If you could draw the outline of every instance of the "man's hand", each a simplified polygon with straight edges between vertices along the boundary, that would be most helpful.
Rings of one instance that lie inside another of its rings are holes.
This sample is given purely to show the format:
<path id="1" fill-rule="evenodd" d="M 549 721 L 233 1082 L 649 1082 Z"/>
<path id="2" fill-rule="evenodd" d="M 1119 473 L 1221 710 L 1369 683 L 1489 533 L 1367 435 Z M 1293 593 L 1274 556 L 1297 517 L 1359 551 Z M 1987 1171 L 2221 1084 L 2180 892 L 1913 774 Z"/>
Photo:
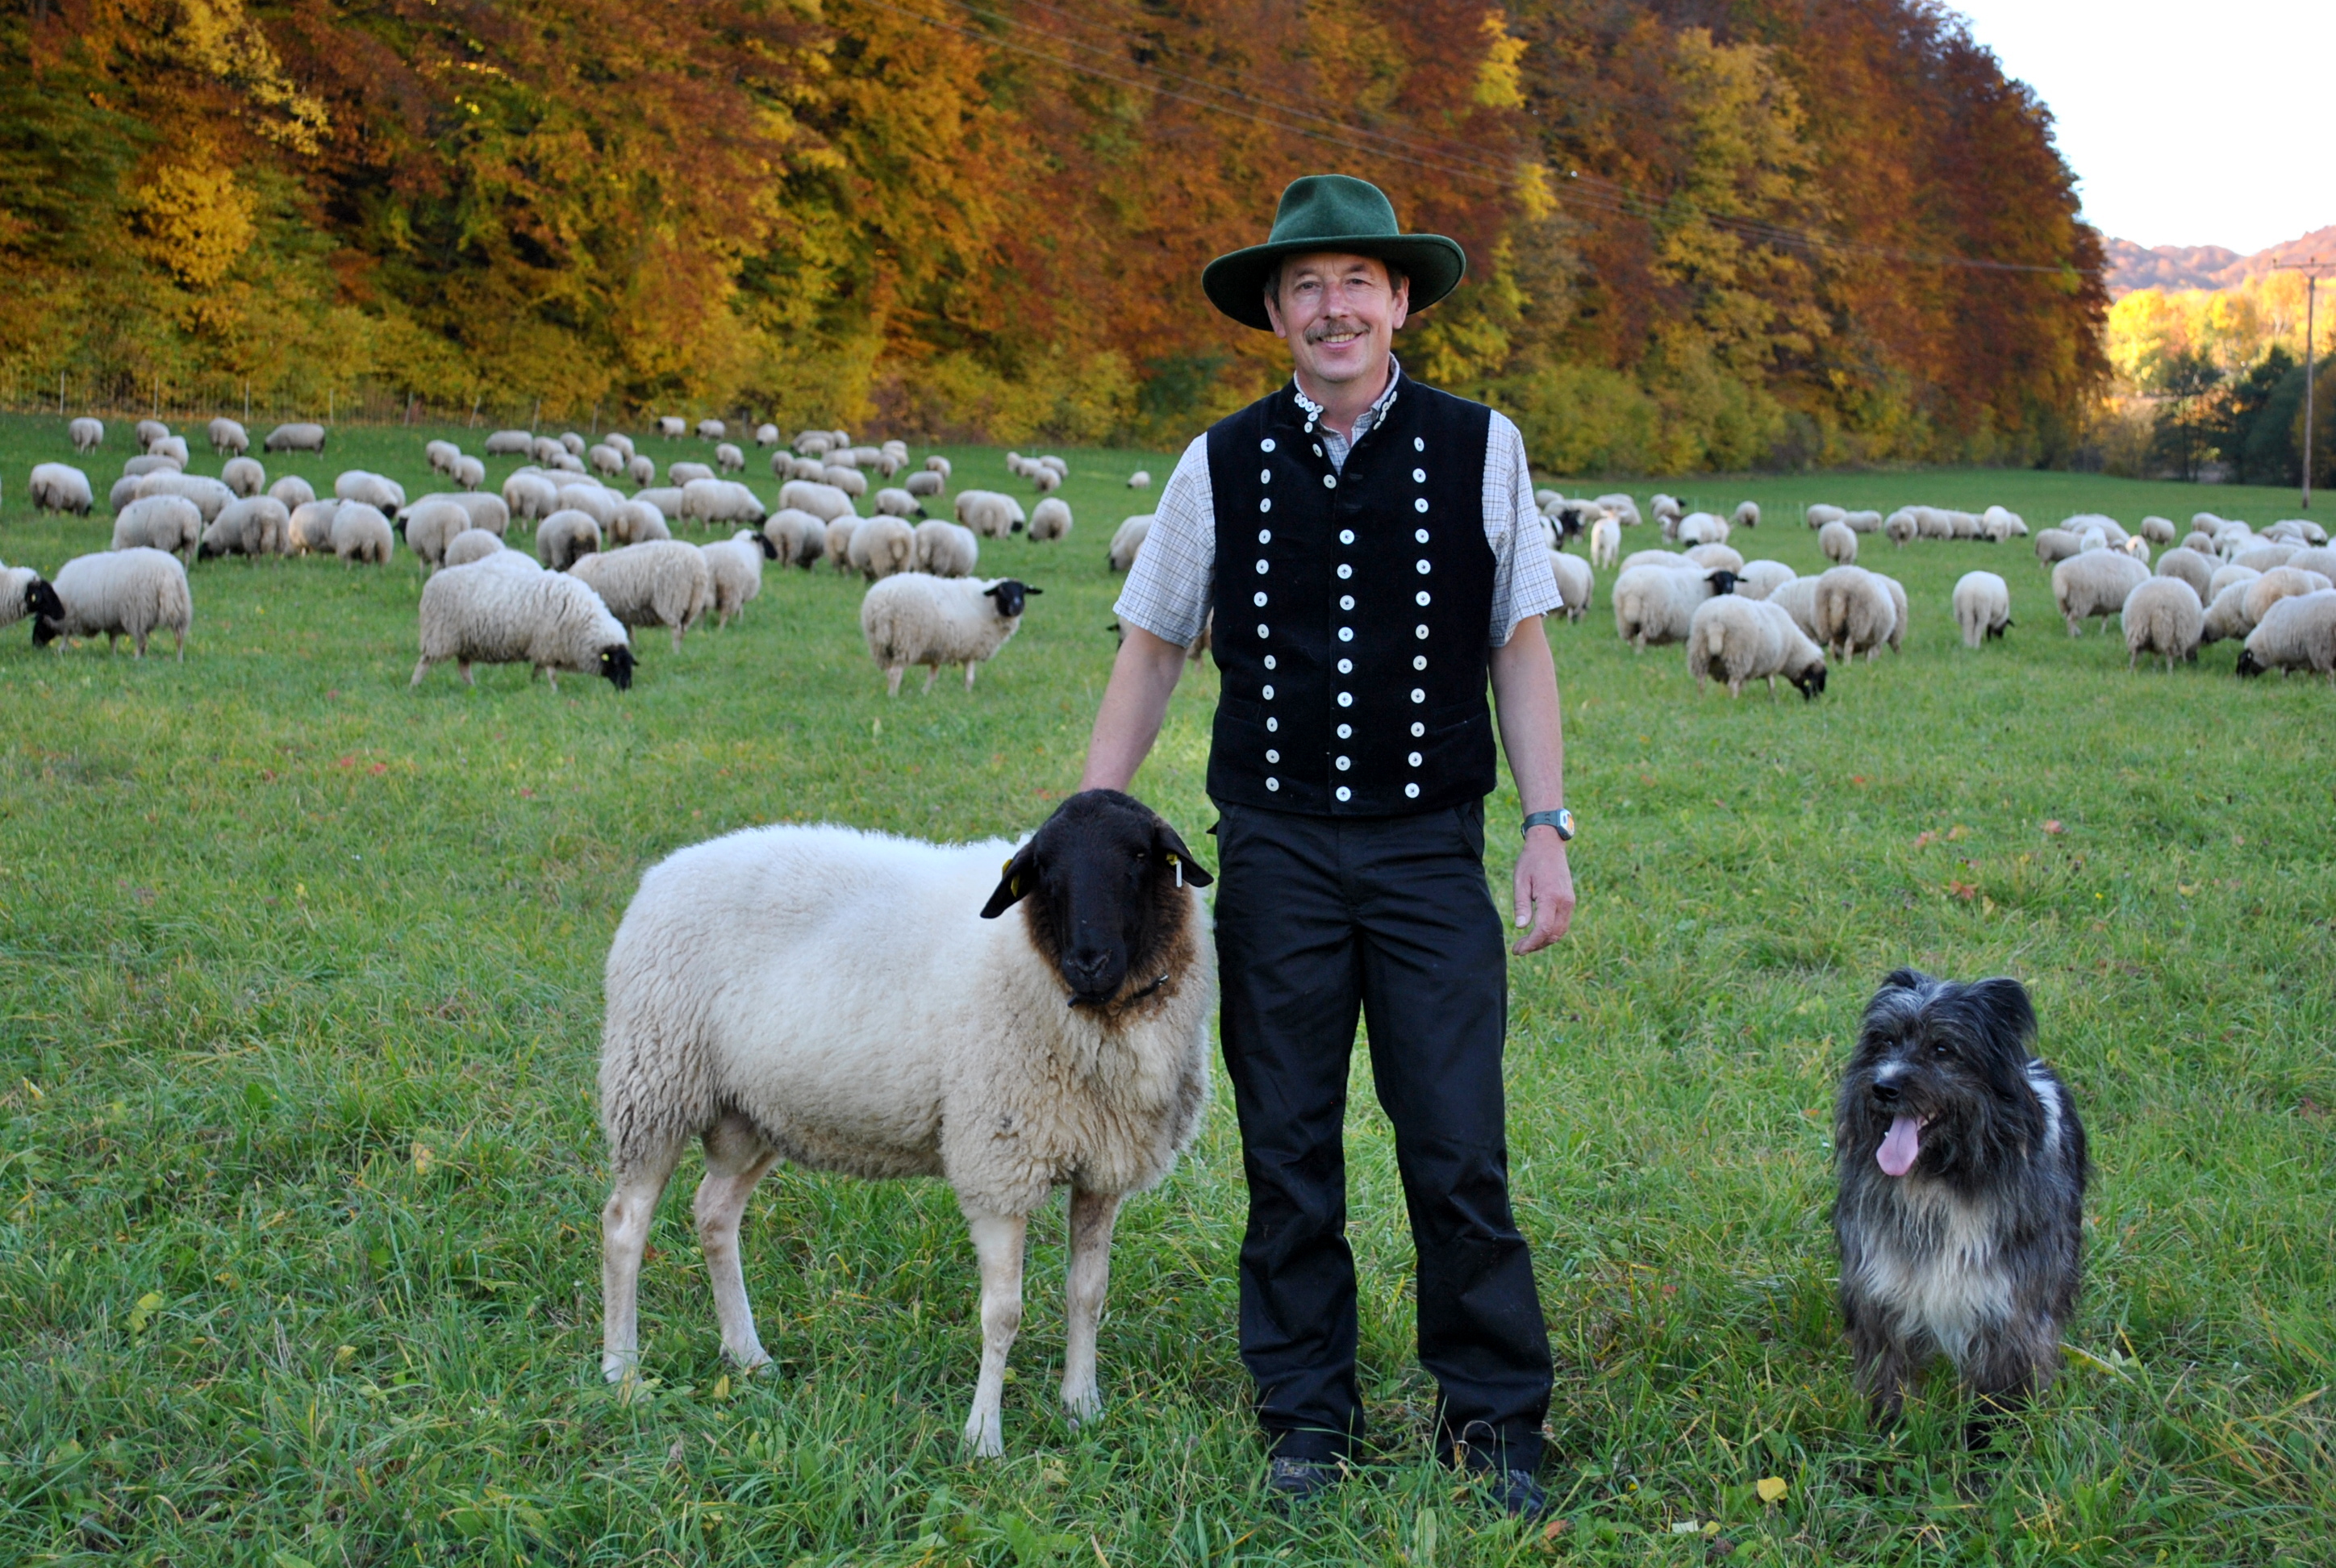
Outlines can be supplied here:
<path id="1" fill-rule="evenodd" d="M 1560 940 L 1567 932 L 1576 903 L 1565 844 L 1552 827 L 1537 826 L 1527 833 L 1514 872 L 1514 918 L 1517 928 L 1531 928 L 1514 946 L 1512 951 L 1520 956 L 1532 953 Z"/>

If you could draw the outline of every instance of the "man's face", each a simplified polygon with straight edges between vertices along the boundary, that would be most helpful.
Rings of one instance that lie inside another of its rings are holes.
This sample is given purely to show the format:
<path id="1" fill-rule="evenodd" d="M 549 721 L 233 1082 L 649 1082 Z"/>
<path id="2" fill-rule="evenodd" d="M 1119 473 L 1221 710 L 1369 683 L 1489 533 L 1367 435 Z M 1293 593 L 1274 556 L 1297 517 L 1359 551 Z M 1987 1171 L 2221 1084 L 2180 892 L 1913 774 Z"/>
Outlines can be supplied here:
<path id="1" fill-rule="evenodd" d="M 1408 282 L 1392 283 L 1386 266 L 1377 258 L 1337 253 L 1294 255 L 1284 261 L 1277 287 L 1267 294 L 1267 309 L 1276 334 L 1290 345 L 1297 369 L 1307 381 L 1327 388 L 1379 374 L 1387 361 L 1393 331 L 1405 323 L 1408 299 Z"/>

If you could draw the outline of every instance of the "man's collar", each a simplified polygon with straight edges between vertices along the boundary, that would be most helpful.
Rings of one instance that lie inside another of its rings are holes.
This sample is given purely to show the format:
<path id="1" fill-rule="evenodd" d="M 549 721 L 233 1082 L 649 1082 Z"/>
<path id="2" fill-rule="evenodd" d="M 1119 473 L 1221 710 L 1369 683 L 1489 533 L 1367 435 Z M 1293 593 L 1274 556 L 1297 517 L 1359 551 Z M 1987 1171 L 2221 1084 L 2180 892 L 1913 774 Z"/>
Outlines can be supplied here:
<path id="1" fill-rule="evenodd" d="M 1391 351 L 1388 356 L 1388 377 L 1383 392 L 1356 422 L 1353 434 L 1358 440 L 1362 433 L 1380 423 L 1397 397 L 1402 375 L 1400 363 Z M 1290 386 L 1295 400 L 1309 430 L 1319 422 L 1324 406 L 1309 397 L 1303 390 L 1293 371 Z"/>

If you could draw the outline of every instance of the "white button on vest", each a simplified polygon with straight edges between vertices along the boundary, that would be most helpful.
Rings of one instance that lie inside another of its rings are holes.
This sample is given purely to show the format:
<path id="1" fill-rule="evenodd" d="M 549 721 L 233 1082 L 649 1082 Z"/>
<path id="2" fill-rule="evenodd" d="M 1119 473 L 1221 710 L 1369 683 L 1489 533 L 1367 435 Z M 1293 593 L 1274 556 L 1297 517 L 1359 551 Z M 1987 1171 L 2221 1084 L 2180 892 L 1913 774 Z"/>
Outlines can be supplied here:
<path id="1" fill-rule="evenodd" d="M 1256 563 L 1256 570 L 1260 575 L 1266 574 L 1269 570 L 1269 562 L 1263 559 L 1260 559 Z"/>
<path id="2" fill-rule="evenodd" d="M 1424 723 L 1416 721 L 1411 726 L 1411 734 L 1416 737 L 1423 736 L 1425 732 Z M 1268 721 L 1270 726 L 1271 721 Z"/>
<path id="3" fill-rule="evenodd" d="M 1423 545 L 1426 544 L 1429 540 L 1429 533 L 1425 528 L 1416 531 L 1416 541 Z"/>
<path id="4" fill-rule="evenodd" d="M 1259 503 L 1259 509 L 1261 513 L 1270 512 L 1271 504 L 1270 497 L 1261 498 Z"/>
<path id="5" fill-rule="evenodd" d="M 1416 627 L 1416 637 L 1420 639 L 1426 639 L 1429 635 L 1429 628 L 1426 624 L 1421 623 Z"/>
<path id="6" fill-rule="evenodd" d="M 1337 704 L 1342 707 L 1351 706 L 1353 702 L 1352 693 L 1341 692 L 1337 695 Z"/>
<path id="7" fill-rule="evenodd" d="M 1426 667 L 1427 662 L 1424 655 L 1415 656 L 1414 666 L 1416 670 L 1424 670 Z"/>
<path id="8" fill-rule="evenodd" d="M 1268 749 L 1265 754 L 1265 760 L 1270 764 L 1279 764 L 1279 754 L 1277 749 Z"/>
<path id="9" fill-rule="evenodd" d="M 1352 734 L 1352 726 L 1341 723 L 1337 729 L 1338 737 L 1343 740 L 1350 738 Z"/>
<path id="10" fill-rule="evenodd" d="M 1319 456 L 1322 454 L 1322 449 L 1319 443 L 1318 443 L 1313 444 L 1312 449 L 1314 454 Z M 1311 423 L 1309 422 L 1309 433 L 1311 428 Z"/>
<path id="11" fill-rule="evenodd" d="M 1431 571 L 1431 563 L 1429 560 L 1423 558 L 1416 561 L 1416 570 L 1424 576 Z"/>
<path id="12" fill-rule="evenodd" d="M 1270 483 L 1272 477 L 1272 472 L 1269 467 L 1260 471 L 1260 483 Z"/>
<path id="13" fill-rule="evenodd" d="M 1269 627 L 1261 622 L 1257 628 L 1257 636 L 1261 640 L 1268 638 L 1270 635 Z"/>
<path id="14" fill-rule="evenodd" d="M 1349 658 L 1341 658 L 1338 662 L 1338 672 L 1342 674 L 1351 674 L 1353 667 L 1353 661 Z"/>
<path id="15" fill-rule="evenodd" d="M 1408 755 L 1408 765 L 1416 768 L 1422 765 L 1423 756 L 1421 753 L 1415 751 Z M 1269 754 L 1269 761 L 1273 760 L 1271 754 Z"/>
<path id="16" fill-rule="evenodd" d="M 1276 443 L 1273 438 L 1268 437 L 1260 441 L 1260 451 L 1269 453 L 1276 450 Z"/>
<path id="17" fill-rule="evenodd" d="M 1355 535 L 1351 530 L 1342 530 L 1338 536 L 1340 543 L 1346 545 L 1352 545 L 1355 541 Z"/>
<path id="18" fill-rule="evenodd" d="M 1258 537 L 1258 543 L 1262 546 L 1270 543 L 1271 537 L 1270 530 L 1260 529 Z"/>
<path id="19" fill-rule="evenodd" d="M 1424 513 L 1429 510 L 1428 501 L 1423 497 L 1415 500 L 1415 509 L 1417 512 Z"/>
<path id="20" fill-rule="evenodd" d="M 1343 579 L 1351 578 L 1353 574 L 1353 566 L 1349 563 L 1341 563 L 1337 569 L 1337 576 Z"/>
<path id="21" fill-rule="evenodd" d="M 1416 704 L 1424 704 L 1426 695 L 1423 688 L 1413 688 L 1410 694 L 1411 701 Z"/>
<path id="22" fill-rule="evenodd" d="M 1263 658 L 1263 665 L 1266 669 L 1271 670 L 1277 667 L 1276 657 L 1269 654 Z"/>
<path id="23" fill-rule="evenodd" d="M 1339 786 L 1335 793 L 1337 800 L 1342 803 L 1348 802 L 1351 795 L 1350 790 L 1345 786 Z"/>
<path id="24" fill-rule="evenodd" d="M 1343 642 L 1349 642 L 1353 640 L 1353 628 L 1349 627 L 1340 627 L 1338 633 L 1338 639 Z"/>
<path id="25" fill-rule="evenodd" d="M 1407 797 L 1416 798 L 1420 794 L 1420 787 L 1416 782 L 1406 784 L 1405 793 Z"/>
<path id="26" fill-rule="evenodd" d="M 1274 687 L 1270 684 L 1261 687 L 1261 696 L 1266 700 L 1270 700 L 1275 696 Z"/>
<path id="27" fill-rule="evenodd" d="M 1431 597 L 1427 591 L 1422 590 L 1416 595 L 1416 603 L 1422 608 L 1427 607 L 1431 602 Z"/>
<path id="28" fill-rule="evenodd" d="M 1268 601 L 1268 596 L 1262 591 L 1257 591 L 1253 596 L 1253 605 L 1257 608 L 1264 608 Z"/>
<path id="29" fill-rule="evenodd" d="M 1348 771 L 1350 767 L 1350 758 L 1344 755 L 1336 758 L 1336 766 L 1341 771 Z"/>
<path id="30" fill-rule="evenodd" d="M 1278 732 L 1278 719 L 1270 716 L 1266 721 L 1266 727 L 1270 733 Z"/>
<path id="31" fill-rule="evenodd" d="M 1336 489 L 1338 481 L 1336 474 L 1327 474 L 1322 477 L 1325 489 Z"/>
<path id="32" fill-rule="evenodd" d="M 1424 439 L 1418 437 L 1415 437 L 1415 450 L 1418 452 L 1424 452 L 1425 448 Z"/>
<path id="33" fill-rule="evenodd" d="M 1412 478 L 1418 482 L 1425 482 L 1426 475 L 1424 468 L 1415 468 Z"/>
<path id="34" fill-rule="evenodd" d="M 1350 595 L 1341 596 L 1339 603 L 1342 610 L 1350 612 L 1354 608 L 1356 599 Z"/>
<path id="35" fill-rule="evenodd" d="M 1278 779 L 1270 775 L 1266 782 L 1266 785 L 1269 791 L 1278 791 L 1280 787 Z"/>

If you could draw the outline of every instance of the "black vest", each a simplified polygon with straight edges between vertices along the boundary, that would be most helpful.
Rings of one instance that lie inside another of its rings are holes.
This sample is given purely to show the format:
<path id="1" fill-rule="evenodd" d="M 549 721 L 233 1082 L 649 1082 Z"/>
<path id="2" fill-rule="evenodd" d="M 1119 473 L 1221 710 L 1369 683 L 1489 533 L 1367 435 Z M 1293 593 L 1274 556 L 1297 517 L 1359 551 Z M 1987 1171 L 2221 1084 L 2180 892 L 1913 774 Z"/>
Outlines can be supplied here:
<path id="1" fill-rule="evenodd" d="M 1483 480 L 1491 412 L 1484 406 L 1425 386 L 1405 376 L 1384 422 L 1368 430 L 1336 472 L 1290 385 L 1211 427 L 1206 440 L 1215 520 L 1213 653 L 1222 677 L 1207 779 L 1208 794 L 1221 802 L 1320 815 L 1395 816 L 1480 800 L 1496 786 L 1496 758 L 1486 695 L 1489 631 L 1496 564 L 1484 531 Z"/>

